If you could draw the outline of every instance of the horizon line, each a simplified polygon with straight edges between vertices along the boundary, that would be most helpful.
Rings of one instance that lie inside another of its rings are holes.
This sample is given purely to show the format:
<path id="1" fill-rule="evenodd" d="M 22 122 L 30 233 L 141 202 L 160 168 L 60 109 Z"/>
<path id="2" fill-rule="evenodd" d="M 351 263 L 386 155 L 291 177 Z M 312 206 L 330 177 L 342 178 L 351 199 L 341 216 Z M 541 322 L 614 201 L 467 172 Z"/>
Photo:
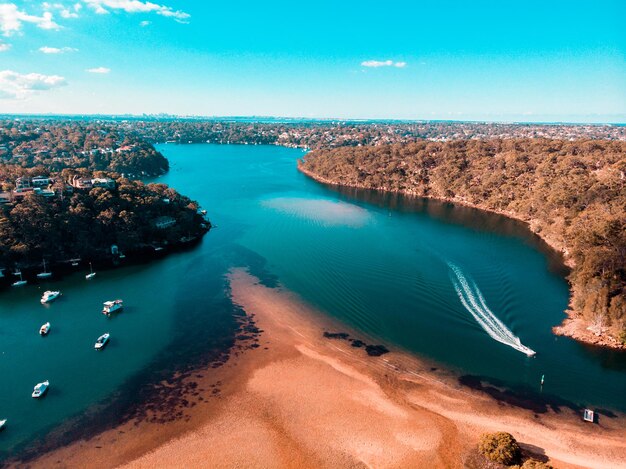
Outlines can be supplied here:
<path id="1" fill-rule="evenodd" d="M 0 118 L 14 117 L 19 118 L 69 117 L 74 118 L 131 118 L 136 119 L 147 118 L 160 119 L 172 118 L 202 120 L 230 120 L 235 119 L 310 121 L 330 122 L 338 121 L 349 122 L 391 122 L 414 123 L 433 123 L 437 122 L 456 123 L 492 124 L 525 125 L 567 125 L 580 126 L 584 125 L 605 126 L 626 126 L 626 114 L 614 114 L 615 117 L 622 118 L 622 121 L 594 121 L 586 122 L 582 121 L 552 120 L 517 120 L 459 119 L 387 118 L 324 117 L 316 117 L 269 115 L 213 115 L 191 114 L 147 113 L 42 113 L 0 113 Z"/>

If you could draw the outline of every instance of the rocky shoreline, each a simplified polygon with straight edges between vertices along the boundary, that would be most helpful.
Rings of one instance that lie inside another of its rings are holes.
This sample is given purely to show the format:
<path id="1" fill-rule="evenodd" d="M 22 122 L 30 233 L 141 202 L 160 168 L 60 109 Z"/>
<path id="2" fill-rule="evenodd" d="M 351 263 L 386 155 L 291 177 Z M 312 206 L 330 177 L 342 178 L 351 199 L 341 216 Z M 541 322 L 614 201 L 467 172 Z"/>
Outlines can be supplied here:
<path id="1" fill-rule="evenodd" d="M 333 186 L 389 192 L 415 197 L 425 198 L 464 206 L 498 214 L 527 224 L 530 231 L 538 236 L 550 247 L 561 254 L 564 264 L 570 268 L 574 267 L 574 261 L 568 255 L 567 248 L 556 240 L 542 235 L 534 226 L 533 221 L 526 220 L 518 217 L 512 212 L 496 210 L 469 203 L 461 199 L 436 197 L 419 195 L 415 192 L 410 190 L 398 190 L 385 187 L 371 187 L 361 184 L 345 184 L 336 182 L 321 176 L 303 167 L 300 160 L 297 169 L 307 176 L 322 184 Z M 586 344 L 620 350 L 626 350 L 626 346 L 603 330 L 591 331 L 591 326 L 573 307 L 570 302 L 570 309 L 564 311 L 566 317 L 559 326 L 555 326 L 552 330 L 554 334 L 568 337 Z M 568 282 L 570 290 L 570 301 L 577 293 L 571 283 Z"/>

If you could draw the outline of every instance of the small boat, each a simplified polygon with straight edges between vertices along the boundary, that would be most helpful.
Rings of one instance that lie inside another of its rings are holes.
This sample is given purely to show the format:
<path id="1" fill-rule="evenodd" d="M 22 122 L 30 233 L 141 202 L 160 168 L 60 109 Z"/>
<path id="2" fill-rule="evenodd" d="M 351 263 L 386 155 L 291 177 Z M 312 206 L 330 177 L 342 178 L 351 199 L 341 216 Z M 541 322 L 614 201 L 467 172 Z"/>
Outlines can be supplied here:
<path id="1" fill-rule="evenodd" d="M 6 425 L 7 419 L 3 419 L 1 420 L 0 421 L 0 431 L 2 431 L 4 429 Z"/>
<path id="2" fill-rule="evenodd" d="M 33 398 L 38 398 L 43 397 L 48 390 L 50 384 L 48 380 L 45 381 L 37 384 L 34 388 L 32 395 Z"/>
<path id="3" fill-rule="evenodd" d="M 12 286 L 15 287 L 19 287 L 27 284 L 28 282 L 25 280 L 23 280 L 22 274 L 20 270 L 19 274 L 20 280 L 12 283 Z"/>
<path id="4" fill-rule="evenodd" d="M 39 332 L 41 336 L 45 336 L 49 333 L 50 327 L 51 327 L 50 322 L 48 322 L 46 323 L 40 327 L 40 331 Z"/>
<path id="5" fill-rule="evenodd" d="M 90 273 L 85 276 L 86 279 L 89 280 L 93 278 L 96 274 L 93 270 L 91 262 L 90 263 Z"/>
<path id="6" fill-rule="evenodd" d="M 103 314 L 108 315 L 120 310 L 123 308 L 123 300 L 119 299 L 118 300 L 106 301 L 103 305 L 103 311 L 102 309 Z"/>
<path id="7" fill-rule="evenodd" d="M 44 258 L 43 261 L 44 271 L 42 272 L 37 274 L 37 278 L 48 278 L 52 276 L 52 273 L 47 271 L 46 266 L 46 262 Z"/>
<path id="8" fill-rule="evenodd" d="M 16 269 L 13 273 L 14 276 L 21 276 L 21 271 L 20 269 Z"/>
<path id="9" fill-rule="evenodd" d="M 109 340 L 110 336 L 110 334 L 109 333 L 105 333 L 99 337 L 95 343 L 94 348 L 97 350 L 103 349 L 107 344 Z"/>
<path id="10" fill-rule="evenodd" d="M 53 301 L 58 298 L 61 294 L 61 292 L 59 291 L 45 291 L 40 301 L 42 305 Z"/>

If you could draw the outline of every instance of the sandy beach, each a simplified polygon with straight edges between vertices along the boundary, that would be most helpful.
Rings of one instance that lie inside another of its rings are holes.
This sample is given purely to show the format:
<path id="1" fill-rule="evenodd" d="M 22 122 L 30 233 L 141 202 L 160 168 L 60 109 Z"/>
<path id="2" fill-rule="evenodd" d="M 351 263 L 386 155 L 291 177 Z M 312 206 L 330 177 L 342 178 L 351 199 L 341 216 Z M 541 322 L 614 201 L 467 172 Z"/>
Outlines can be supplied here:
<path id="1" fill-rule="evenodd" d="M 126 467 L 130 468 L 249 467 L 469 467 L 475 458 L 475 449 L 480 433 L 490 431 L 509 431 L 519 441 L 524 449 L 560 468 L 588 467 L 601 468 L 626 467 L 626 422 L 623 416 L 602 419 L 598 425 L 585 424 L 574 412 L 567 409 L 539 414 L 498 401 L 482 393 L 462 386 L 445 373 L 431 370 L 430 365 L 407 354 L 393 351 L 378 357 L 368 355 L 363 347 L 354 347 L 350 341 L 324 337 L 324 331 L 345 331 L 355 338 L 360 337 L 344 326 L 334 324 L 284 289 L 263 286 L 243 269 L 230 272 L 230 286 L 234 301 L 242 307 L 261 331 L 259 337 L 243 343 L 223 366 L 198 371 L 191 377 L 193 384 L 177 419 L 164 423 L 148 418 L 130 422 L 85 441 L 79 441 L 30 462 L 33 467 Z"/>

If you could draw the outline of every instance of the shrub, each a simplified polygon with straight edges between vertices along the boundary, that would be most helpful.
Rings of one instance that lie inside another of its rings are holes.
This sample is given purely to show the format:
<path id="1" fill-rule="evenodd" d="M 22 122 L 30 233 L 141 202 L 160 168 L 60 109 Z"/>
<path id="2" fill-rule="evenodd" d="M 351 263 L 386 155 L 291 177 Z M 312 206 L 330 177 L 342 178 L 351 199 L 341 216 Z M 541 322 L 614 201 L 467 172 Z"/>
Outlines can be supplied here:
<path id="1" fill-rule="evenodd" d="M 521 465 L 521 469 L 555 469 L 550 465 L 546 463 L 531 458 L 531 459 L 526 460 L 522 466 Z"/>
<path id="2" fill-rule="evenodd" d="M 507 465 L 512 464 L 518 461 L 520 456 L 520 449 L 518 443 L 512 435 L 506 432 L 497 432 L 495 433 L 487 433 L 482 435 L 479 444 L 479 451 L 490 460 L 496 462 Z"/>

